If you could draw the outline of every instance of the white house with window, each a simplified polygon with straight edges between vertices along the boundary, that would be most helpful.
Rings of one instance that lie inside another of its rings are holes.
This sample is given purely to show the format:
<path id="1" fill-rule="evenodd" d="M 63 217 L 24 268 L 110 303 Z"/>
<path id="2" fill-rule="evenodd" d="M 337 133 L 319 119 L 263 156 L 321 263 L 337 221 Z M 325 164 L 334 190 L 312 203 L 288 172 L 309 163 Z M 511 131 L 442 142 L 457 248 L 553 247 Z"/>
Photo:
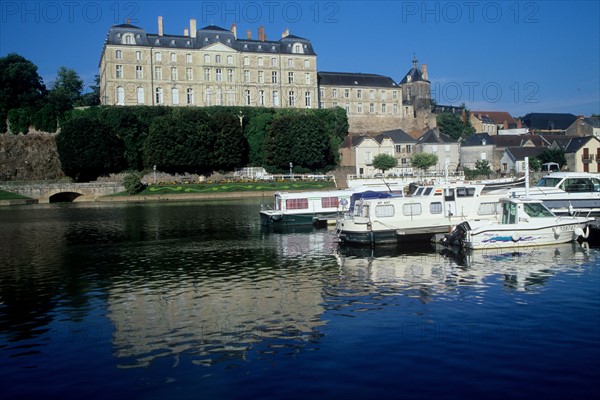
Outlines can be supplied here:
<path id="1" fill-rule="evenodd" d="M 438 161 L 437 165 L 431 167 L 431 168 L 426 172 L 444 174 L 445 165 L 448 165 L 448 171 L 451 173 L 456 172 L 460 165 L 460 143 L 447 135 L 440 132 L 437 127 L 426 132 L 417 140 L 416 149 L 418 152 L 429 153 L 437 155 Z"/>

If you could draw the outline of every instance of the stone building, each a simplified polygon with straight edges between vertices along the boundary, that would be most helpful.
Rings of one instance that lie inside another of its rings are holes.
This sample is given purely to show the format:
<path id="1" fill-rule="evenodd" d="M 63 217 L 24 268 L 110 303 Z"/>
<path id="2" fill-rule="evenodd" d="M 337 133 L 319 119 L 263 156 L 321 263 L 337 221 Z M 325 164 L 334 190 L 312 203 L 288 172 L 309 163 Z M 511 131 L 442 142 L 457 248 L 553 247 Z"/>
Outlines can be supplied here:
<path id="1" fill-rule="evenodd" d="M 267 40 L 262 26 L 258 31 L 258 39 L 253 39 L 249 31 L 246 38 L 238 38 L 235 24 L 228 30 L 212 25 L 196 30 L 196 20 L 190 20 L 190 28 L 185 30 L 183 35 L 164 35 L 162 16 L 158 18 L 158 34 L 149 34 L 142 29 L 129 24 L 116 25 L 109 29 L 100 64 L 100 85 L 101 105 L 113 105 L 226 106 L 253 106 L 299 108 L 318 108 L 316 56 L 310 41 L 285 32 L 278 41 Z"/>
<path id="2" fill-rule="evenodd" d="M 413 60 L 413 66 L 399 84 L 389 77 L 372 74 L 317 71 L 317 57 L 310 40 L 290 34 L 287 29 L 278 40 L 267 40 L 264 27 L 259 27 L 256 40 L 248 30 L 244 38 L 239 37 L 234 23 L 229 30 L 213 25 L 197 29 L 195 19 L 191 19 L 189 27 L 181 35 L 165 34 L 162 16 L 158 18 L 158 32 L 154 34 L 128 23 L 113 26 L 109 29 L 100 60 L 100 101 L 104 105 L 231 106 L 250 106 L 284 108 L 318 108 L 341 107 L 347 111 L 351 133 L 379 132 L 386 130 L 402 128 L 408 131 L 435 127 L 435 117 L 431 112 L 430 90 L 425 64 L 422 72 L 417 66 L 417 59 Z"/>

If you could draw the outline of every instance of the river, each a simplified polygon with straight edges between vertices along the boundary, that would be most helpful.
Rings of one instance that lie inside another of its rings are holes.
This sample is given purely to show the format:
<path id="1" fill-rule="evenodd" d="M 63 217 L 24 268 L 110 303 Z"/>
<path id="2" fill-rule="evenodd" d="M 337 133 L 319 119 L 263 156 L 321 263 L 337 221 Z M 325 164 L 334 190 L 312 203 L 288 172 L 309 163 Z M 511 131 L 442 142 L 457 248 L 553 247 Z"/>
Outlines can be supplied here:
<path id="1" fill-rule="evenodd" d="M 0 208 L 0 399 L 46 398 L 209 399 L 466 398 L 592 398 L 600 394 L 600 249 L 571 244 L 529 250 L 460 254 L 428 244 L 406 248 L 367 249 L 339 247 L 331 230 L 310 228 L 276 232 L 262 230 L 258 214 L 260 199 L 129 204 L 77 203 Z"/>

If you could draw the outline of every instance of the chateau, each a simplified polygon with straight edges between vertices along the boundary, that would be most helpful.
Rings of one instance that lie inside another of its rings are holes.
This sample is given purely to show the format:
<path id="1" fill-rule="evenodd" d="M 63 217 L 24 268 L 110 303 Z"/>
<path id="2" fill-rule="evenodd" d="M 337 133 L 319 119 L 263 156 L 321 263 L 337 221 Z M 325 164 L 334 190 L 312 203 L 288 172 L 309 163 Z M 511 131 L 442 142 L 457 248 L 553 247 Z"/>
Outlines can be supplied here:
<path id="1" fill-rule="evenodd" d="M 234 23 L 229 31 L 213 24 L 197 30 L 196 20 L 192 19 L 182 35 L 164 34 L 163 17 L 158 17 L 158 33 L 151 34 L 129 23 L 113 26 L 109 29 L 100 61 L 100 96 L 102 105 L 243 106 L 285 108 L 318 108 L 343 107 L 347 112 L 351 133 L 375 133 L 385 130 L 402 128 L 407 131 L 435 128 L 435 117 L 431 112 L 429 83 L 426 66 L 419 69 L 415 58 L 412 67 L 399 84 L 389 77 L 373 74 L 337 72 L 318 72 L 317 57 L 310 40 L 284 32 L 279 40 L 268 40 L 263 27 L 258 28 L 258 37 L 253 40 L 251 31 L 247 31 L 245 38 L 238 37 L 237 27 Z"/>

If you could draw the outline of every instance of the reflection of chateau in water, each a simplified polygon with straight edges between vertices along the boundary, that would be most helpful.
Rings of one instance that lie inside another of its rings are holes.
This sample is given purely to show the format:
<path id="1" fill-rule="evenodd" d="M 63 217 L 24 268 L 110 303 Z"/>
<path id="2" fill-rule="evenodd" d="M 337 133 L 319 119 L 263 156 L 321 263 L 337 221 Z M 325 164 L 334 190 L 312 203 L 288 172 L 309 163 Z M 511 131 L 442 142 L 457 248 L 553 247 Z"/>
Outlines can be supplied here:
<path id="1" fill-rule="evenodd" d="M 516 290 L 529 290 L 537 285 L 544 284 L 547 279 L 559 272 L 577 269 L 579 265 L 594 258 L 594 254 L 575 242 L 553 246 L 521 250 L 517 249 L 480 251 L 465 253 L 439 248 L 438 252 L 414 254 L 389 254 L 380 256 L 376 254 L 360 255 L 343 255 L 344 251 L 335 254 L 345 275 L 354 277 L 359 281 L 367 281 L 377 286 L 388 285 L 410 289 L 424 290 L 423 300 L 437 293 L 442 293 L 464 285 L 485 285 L 486 279 L 496 276 L 503 276 L 504 286 Z"/>
<path id="2" fill-rule="evenodd" d="M 322 233 L 278 236 L 275 248 L 263 249 L 261 257 L 242 249 L 232 249 L 237 255 L 237 266 L 234 257 L 221 258 L 224 251 L 210 250 L 211 255 L 199 257 L 215 265 L 202 270 L 201 275 L 195 276 L 182 272 L 180 276 L 158 276 L 157 286 L 150 286 L 152 279 L 143 278 L 144 285 L 127 280 L 110 290 L 108 301 L 109 316 L 114 325 L 113 343 L 116 356 L 121 358 L 121 366 L 144 366 L 159 357 L 170 356 L 176 358 L 183 352 L 197 363 L 207 365 L 229 357 L 244 358 L 247 351 L 257 346 L 276 352 L 282 347 L 295 347 L 317 338 L 328 328 L 320 318 L 323 311 L 322 283 L 314 264 L 303 265 L 300 261 L 306 256 L 312 260 L 322 252 L 327 239 Z"/>

